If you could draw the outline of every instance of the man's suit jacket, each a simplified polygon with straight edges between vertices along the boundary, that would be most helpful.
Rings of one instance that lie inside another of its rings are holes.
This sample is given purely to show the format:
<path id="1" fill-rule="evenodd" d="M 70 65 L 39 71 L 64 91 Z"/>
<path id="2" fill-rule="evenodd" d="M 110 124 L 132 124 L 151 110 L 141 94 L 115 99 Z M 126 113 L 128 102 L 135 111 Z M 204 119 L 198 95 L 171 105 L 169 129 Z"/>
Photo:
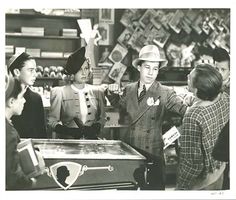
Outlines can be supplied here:
<path id="1" fill-rule="evenodd" d="M 30 179 L 26 177 L 21 167 L 20 161 L 19 159 L 19 155 L 17 151 L 17 146 L 20 141 L 20 138 L 16 130 L 11 123 L 9 123 L 7 119 L 5 120 L 6 124 L 6 190 L 10 190 L 23 189 L 31 186 L 32 183 Z"/>
<path id="2" fill-rule="evenodd" d="M 45 120 L 45 116 L 44 109 L 41 96 L 38 93 L 34 92 L 29 88 L 27 88 L 26 93 L 25 91 L 24 97 L 26 101 L 21 115 L 19 116 L 13 116 L 12 119 L 13 124 L 19 134 L 21 138 L 47 138 Z"/>
<path id="3" fill-rule="evenodd" d="M 170 110 L 183 116 L 187 108 L 187 106 L 183 104 L 181 99 L 177 96 L 173 89 L 169 87 L 161 85 L 159 82 L 155 81 L 152 85 L 147 91 L 145 96 L 142 101 L 138 104 L 138 98 L 137 94 L 138 86 L 138 82 L 132 83 L 126 86 L 124 92 L 123 96 L 118 96 L 114 94 L 108 95 L 107 96 L 110 101 L 112 105 L 117 106 L 119 105 L 124 108 L 129 116 L 130 120 L 130 129 L 128 135 L 127 133 L 126 142 L 135 147 L 156 156 L 162 155 L 163 149 L 162 130 L 162 126 L 164 115 L 166 110 Z M 152 105 L 154 103 L 157 105 Z"/>

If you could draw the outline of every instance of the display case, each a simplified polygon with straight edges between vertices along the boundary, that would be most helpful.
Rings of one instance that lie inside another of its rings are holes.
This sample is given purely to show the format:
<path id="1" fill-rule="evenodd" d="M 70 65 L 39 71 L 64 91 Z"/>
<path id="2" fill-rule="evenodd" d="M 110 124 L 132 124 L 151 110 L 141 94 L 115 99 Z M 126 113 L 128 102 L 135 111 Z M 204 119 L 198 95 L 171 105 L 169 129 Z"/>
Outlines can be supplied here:
<path id="1" fill-rule="evenodd" d="M 138 179 L 136 176 L 137 172 L 145 167 L 145 160 L 147 159 L 131 147 L 125 143 L 118 140 L 72 140 L 50 139 L 33 139 L 34 148 L 38 150 L 44 159 L 46 170 L 44 174 L 37 177 L 37 182 L 35 186 L 28 189 L 36 189 L 51 190 L 64 188 L 65 189 L 134 189 L 138 187 Z M 66 181 L 66 186 L 59 181 L 58 169 L 64 167 L 68 168 L 69 173 L 63 173 L 64 177 L 64 184 Z"/>

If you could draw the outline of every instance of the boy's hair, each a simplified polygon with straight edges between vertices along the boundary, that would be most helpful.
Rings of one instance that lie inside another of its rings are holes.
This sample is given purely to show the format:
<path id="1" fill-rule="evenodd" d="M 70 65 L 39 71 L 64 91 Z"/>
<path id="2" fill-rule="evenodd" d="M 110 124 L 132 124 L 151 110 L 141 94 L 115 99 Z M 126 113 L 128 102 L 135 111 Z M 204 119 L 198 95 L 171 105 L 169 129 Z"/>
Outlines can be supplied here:
<path id="1" fill-rule="evenodd" d="M 24 52 L 20 53 L 22 54 L 17 55 L 13 55 L 9 60 L 8 68 L 8 72 L 10 71 L 13 76 L 15 76 L 14 71 L 14 69 L 18 69 L 21 70 L 23 68 L 26 61 L 31 60 L 34 58 L 32 57 L 28 54 Z"/>
<path id="2" fill-rule="evenodd" d="M 192 79 L 192 84 L 194 88 L 197 88 L 197 97 L 203 100 L 207 100 L 211 101 L 214 100 L 221 91 L 222 87 L 222 82 L 223 82 L 221 74 L 212 66 L 208 64 L 200 64 L 195 67 L 194 72 L 195 72 Z"/>
<path id="3" fill-rule="evenodd" d="M 18 95 L 22 92 L 22 88 L 21 84 L 19 80 L 10 76 L 8 76 L 7 81 L 8 81 L 5 92 L 5 102 L 7 102 L 10 98 L 14 98 L 17 99 Z"/>
<path id="4" fill-rule="evenodd" d="M 221 48 L 215 48 L 212 53 L 212 55 L 214 62 L 230 61 L 230 57 L 229 54 L 225 49 Z"/>

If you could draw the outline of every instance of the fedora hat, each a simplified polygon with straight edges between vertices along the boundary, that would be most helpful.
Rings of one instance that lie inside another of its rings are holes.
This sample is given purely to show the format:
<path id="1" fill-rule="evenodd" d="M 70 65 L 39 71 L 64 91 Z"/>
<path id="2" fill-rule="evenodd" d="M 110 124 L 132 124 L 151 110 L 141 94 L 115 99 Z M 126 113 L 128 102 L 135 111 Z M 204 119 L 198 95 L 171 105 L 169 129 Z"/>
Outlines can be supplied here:
<path id="1" fill-rule="evenodd" d="M 68 75 L 76 74 L 79 71 L 83 64 L 86 59 L 85 54 L 85 47 L 81 47 L 81 48 L 72 53 L 68 58 L 63 73 L 67 74 Z"/>
<path id="2" fill-rule="evenodd" d="M 157 46 L 155 45 L 146 45 L 141 49 L 139 53 L 139 57 L 135 59 L 132 63 L 132 64 L 136 69 L 140 62 L 141 61 L 145 61 L 160 62 L 160 67 L 158 68 L 161 68 L 167 65 L 168 61 L 164 58 L 161 58 L 161 55 L 159 50 Z"/>

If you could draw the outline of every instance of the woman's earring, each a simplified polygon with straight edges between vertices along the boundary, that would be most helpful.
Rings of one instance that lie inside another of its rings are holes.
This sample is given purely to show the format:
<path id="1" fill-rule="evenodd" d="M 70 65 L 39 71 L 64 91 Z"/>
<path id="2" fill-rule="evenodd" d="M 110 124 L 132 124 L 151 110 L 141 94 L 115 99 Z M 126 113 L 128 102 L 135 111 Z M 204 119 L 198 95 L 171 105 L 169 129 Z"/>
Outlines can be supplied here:
<path id="1" fill-rule="evenodd" d="M 74 81 L 74 75 L 72 75 L 74 74 L 70 75 L 70 81 Z"/>

